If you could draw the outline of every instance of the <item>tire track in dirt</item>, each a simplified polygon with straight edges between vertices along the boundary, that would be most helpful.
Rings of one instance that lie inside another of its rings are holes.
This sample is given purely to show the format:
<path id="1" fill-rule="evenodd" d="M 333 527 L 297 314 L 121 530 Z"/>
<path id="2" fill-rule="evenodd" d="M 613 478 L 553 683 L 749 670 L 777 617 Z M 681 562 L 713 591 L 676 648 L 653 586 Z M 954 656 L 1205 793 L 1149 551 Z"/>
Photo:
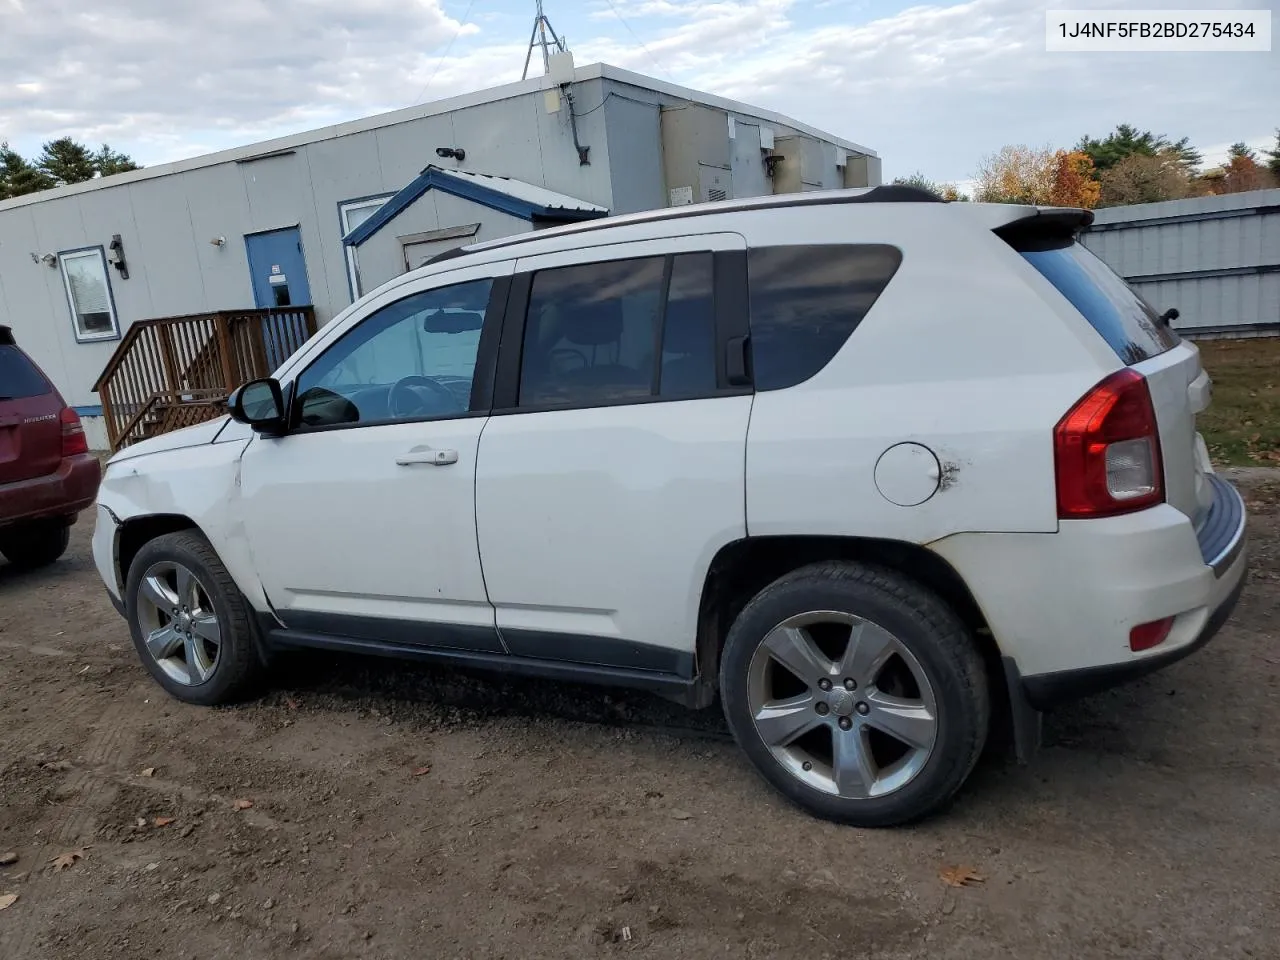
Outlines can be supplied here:
<path id="1" fill-rule="evenodd" d="M 119 702 L 107 706 L 100 716 L 94 732 L 85 743 L 81 766 L 76 767 L 64 783 L 63 792 L 72 794 L 72 801 L 53 834 L 62 843 L 74 845 L 91 841 L 98 825 L 98 817 L 112 802 L 119 790 L 115 782 L 98 771 L 122 769 L 124 756 L 130 752 L 136 740 L 136 732 L 127 722 L 126 710 Z"/>

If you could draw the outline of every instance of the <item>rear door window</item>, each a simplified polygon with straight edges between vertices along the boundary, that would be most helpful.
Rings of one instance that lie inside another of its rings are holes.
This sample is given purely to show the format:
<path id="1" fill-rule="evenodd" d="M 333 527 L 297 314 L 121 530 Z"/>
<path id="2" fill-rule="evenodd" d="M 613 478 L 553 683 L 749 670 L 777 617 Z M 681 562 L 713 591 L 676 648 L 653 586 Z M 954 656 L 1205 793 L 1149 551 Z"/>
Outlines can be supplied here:
<path id="1" fill-rule="evenodd" d="M 40 372 L 28 358 L 14 346 L 0 344 L 0 401 L 42 396 L 52 392 L 49 384 Z"/>
<path id="2" fill-rule="evenodd" d="M 1126 364 L 1134 364 L 1158 355 L 1177 345 L 1179 339 L 1175 332 L 1163 323 L 1154 309 L 1100 259 L 1078 242 L 1039 249 L 1023 249 L 1018 252 L 1078 310 Z"/>
<path id="3" fill-rule="evenodd" d="M 792 386 L 811 378 L 830 362 L 871 308 L 901 265 L 902 253 L 894 246 L 874 244 L 846 244 L 838 245 L 800 245 L 751 248 L 748 253 L 751 345 L 756 390 L 773 390 Z"/>

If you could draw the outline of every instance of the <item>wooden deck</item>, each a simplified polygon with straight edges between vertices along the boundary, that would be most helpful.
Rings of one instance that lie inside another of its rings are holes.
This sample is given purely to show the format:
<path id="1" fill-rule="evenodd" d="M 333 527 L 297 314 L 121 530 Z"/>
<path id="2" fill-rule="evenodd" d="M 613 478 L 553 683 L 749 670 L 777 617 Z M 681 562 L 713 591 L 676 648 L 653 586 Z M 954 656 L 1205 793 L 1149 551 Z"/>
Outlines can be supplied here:
<path id="1" fill-rule="evenodd" d="M 226 412 L 226 399 L 235 388 L 252 379 L 267 376 L 317 331 L 314 311 L 310 305 L 284 308 L 238 310 L 142 320 L 130 326 L 93 388 L 100 396 L 108 436 L 113 452 L 146 438 L 212 419 Z"/>

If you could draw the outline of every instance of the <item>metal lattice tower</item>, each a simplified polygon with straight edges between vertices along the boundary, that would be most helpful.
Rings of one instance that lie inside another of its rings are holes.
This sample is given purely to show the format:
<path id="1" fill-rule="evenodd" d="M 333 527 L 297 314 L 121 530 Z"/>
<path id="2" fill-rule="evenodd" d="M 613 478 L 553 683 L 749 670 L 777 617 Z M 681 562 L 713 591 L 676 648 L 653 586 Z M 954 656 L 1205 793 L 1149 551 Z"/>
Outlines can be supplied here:
<path id="1" fill-rule="evenodd" d="M 543 0 L 536 0 L 536 14 L 530 39 L 523 72 L 522 79 L 527 78 L 529 68 L 534 48 L 540 46 L 542 51 L 542 58 L 544 66 L 544 73 L 548 71 L 550 51 L 553 47 L 560 52 L 565 52 L 566 47 L 562 38 L 557 35 L 552 25 L 543 10 Z"/>

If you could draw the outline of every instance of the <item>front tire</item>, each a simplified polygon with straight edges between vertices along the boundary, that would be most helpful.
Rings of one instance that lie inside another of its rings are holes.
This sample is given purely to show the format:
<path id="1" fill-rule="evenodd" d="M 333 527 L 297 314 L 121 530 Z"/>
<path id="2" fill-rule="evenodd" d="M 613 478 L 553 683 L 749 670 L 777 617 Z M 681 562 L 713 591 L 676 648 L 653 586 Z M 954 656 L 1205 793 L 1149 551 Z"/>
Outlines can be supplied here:
<path id="1" fill-rule="evenodd" d="M 804 567 L 772 583 L 753 599 L 732 624 L 721 659 L 720 684 L 726 718 L 736 740 L 765 780 L 790 800 L 818 817 L 857 826 L 880 827 L 906 823 L 932 814 L 952 798 L 972 771 L 987 738 L 991 706 L 983 663 L 969 631 L 951 609 L 934 594 L 896 571 L 859 563 L 835 562 Z"/>
<path id="2" fill-rule="evenodd" d="M 61 520 L 31 522 L 0 532 L 0 552 L 13 566 L 26 570 L 36 569 L 56 562 L 65 552 L 69 546 L 70 526 Z"/>
<path id="3" fill-rule="evenodd" d="M 238 701 L 256 691 L 266 672 L 257 653 L 256 634 L 250 607 L 208 541 L 196 531 L 183 531 L 161 536 L 144 545 L 131 564 L 126 583 L 126 607 L 134 644 L 141 660 L 156 681 L 176 699 L 199 705 L 214 705 Z"/>

